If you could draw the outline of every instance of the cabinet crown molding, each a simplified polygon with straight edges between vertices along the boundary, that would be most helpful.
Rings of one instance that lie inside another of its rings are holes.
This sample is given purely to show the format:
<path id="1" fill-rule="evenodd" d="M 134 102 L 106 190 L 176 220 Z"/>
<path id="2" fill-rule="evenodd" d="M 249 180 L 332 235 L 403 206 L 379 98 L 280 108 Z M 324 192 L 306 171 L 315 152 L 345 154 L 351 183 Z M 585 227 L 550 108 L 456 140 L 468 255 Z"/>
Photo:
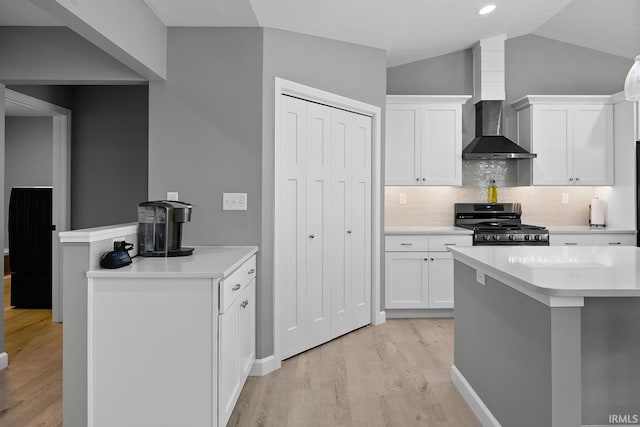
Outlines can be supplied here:
<path id="1" fill-rule="evenodd" d="M 386 95 L 386 102 L 389 104 L 400 104 L 404 103 L 408 104 L 421 103 L 454 103 L 465 104 L 471 97 L 471 95 Z"/>
<path id="2" fill-rule="evenodd" d="M 517 111 L 533 104 L 588 104 L 612 104 L 614 95 L 526 95 L 511 103 L 511 104 Z"/>

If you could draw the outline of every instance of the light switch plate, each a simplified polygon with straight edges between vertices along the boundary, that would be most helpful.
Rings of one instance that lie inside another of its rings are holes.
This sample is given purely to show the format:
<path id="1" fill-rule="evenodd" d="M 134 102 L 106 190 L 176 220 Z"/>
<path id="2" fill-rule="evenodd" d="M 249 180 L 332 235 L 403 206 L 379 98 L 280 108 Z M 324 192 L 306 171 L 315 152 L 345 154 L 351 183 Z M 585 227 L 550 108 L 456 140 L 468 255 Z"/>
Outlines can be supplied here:
<path id="1" fill-rule="evenodd" d="M 399 204 L 401 204 L 402 205 L 407 203 L 406 198 L 406 193 L 399 193 Z"/>
<path id="2" fill-rule="evenodd" d="M 562 193 L 562 204 L 569 204 L 569 193 Z"/>
<path id="3" fill-rule="evenodd" d="M 166 200 L 171 201 L 178 201 L 179 199 L 179 193 L 177 192 L 167 192 L 167 196 Z"/>
<path id="4" fill-rule="evenodd" d="M 242 210 L 247 211 L 247 193 L 223 193 L 223 210 Z"/>

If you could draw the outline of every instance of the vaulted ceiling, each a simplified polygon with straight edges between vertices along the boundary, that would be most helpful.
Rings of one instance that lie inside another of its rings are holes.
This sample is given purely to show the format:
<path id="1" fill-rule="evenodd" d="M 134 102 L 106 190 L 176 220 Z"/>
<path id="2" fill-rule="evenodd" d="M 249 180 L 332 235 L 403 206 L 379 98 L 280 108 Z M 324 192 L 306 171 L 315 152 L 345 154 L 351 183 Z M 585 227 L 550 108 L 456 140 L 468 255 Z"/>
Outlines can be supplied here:
<path id="1" fill-rule="evenodd" d="M 465 49 L 480 39 L 503 33 L 511 38 L 526 34 L 534 34 L 632 59 L 640 53 L 640 0 L 354 0 L 144 0 L 151 10 L 168 26 L 224 26 L 269 27 L 297 32 L 385 49 L 389 67 Z M 58 21 L 26 0 L 0 0 L 0 25 L 60 25 Z M 481 16 L 476 12 L 488 2 L 498 5 L 492 14 Z"/>

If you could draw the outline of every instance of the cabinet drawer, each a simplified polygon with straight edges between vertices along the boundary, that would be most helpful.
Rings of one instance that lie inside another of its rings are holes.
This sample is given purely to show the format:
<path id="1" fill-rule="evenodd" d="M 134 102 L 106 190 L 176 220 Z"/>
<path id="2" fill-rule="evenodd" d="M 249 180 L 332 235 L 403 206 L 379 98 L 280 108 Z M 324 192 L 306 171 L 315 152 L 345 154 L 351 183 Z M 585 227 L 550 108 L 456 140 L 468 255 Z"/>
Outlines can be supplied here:
<path id="1" fill-rule="evenodd" d="M 550 245 L 555 246 L 573 246 L 580 245 L 578 246 L 592 245 L 592 236 L 587 234 L 555 234 L 551 233 L 549 237 Z"/>
<path id="2" fill-rule="evenodd" d="M 635 235 L 629 234 L 593 234 L 593 245 L 600 246 L 600 245 L 607 246 L 636 246 L 636 239 Z"/>
<path id="3" fill-rule="evenodd" d="M 219 287 L 220 296 L 219 309 L 219 313 L 224 313 L 229 307 L 238 297 L 242 292 L 242 291 L 251 281 L 256 275 L 256 257 L 254 255 L 229 276 L 221 281 Z"/>
<path id="4" fill-rule="evenodd" d="M 453 246 L 472 246 L 472 237 L 469 235 L 433 235 L 429 237 L 429 241 L 428 250 L 431 251 L 440 252 L 447 251 L 446 246 L 452 245 Z"/>
<path id="5" fill-rule="evenodd" d="M 428 250 L 429 243 L 429 236 L 423 235 L 391 235 L 385 237 L 385 251 L 390 252 L 396 252 L 400 251 L 403 252 L 422 251 L 424 252 Z"/>

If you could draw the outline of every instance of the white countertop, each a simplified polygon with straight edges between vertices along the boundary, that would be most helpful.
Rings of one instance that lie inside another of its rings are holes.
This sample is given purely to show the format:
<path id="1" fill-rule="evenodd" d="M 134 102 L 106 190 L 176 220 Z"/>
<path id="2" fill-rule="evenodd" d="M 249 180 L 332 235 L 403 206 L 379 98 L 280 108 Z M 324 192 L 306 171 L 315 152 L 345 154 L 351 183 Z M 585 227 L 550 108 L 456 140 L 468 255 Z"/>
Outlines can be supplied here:
<path id="1" fill-rule="evenodd" d="M 635 234 L 637 230 L 631 229 L 611 228 L 607 227 L 601 228 L 591 228 L 586 225 L 582 226 L 578 225 L 571 226 L 549 226 L 547 227 L 550 233 L 565 234 L 592 234 L 605 233 L 616 234 Z"/>
<path id="2" fill-rule="evenodd" d="M 600 297 L 640 296 L 640 249 L 635 247 L 581 246 L 520 246 L 516 247 L 476 246 L 474 247 L 448 247 L 454 258 L 494 278 L 526 293 L 531 292 L 539 295 L 558 297 Z"/>
<path id="3" fill-rule="evenodd" d="M 445 235 L 458 234 L 469 235 L 474 234 L 472 230 L 454 226 L 387 226 L 385 229 L 385 235 Z"/>
<path id="4" fill-rule="evenodd" d="M 229 275 L 254 254 L 258 251 L 258 247 L 248 246 L 201 246 L 195 247 L 193 255 L 174 257 L 144 257 L 138 256 L 132 259 L 132 264 L 118 269 L 100 269 L 87 272 L 87 277 L 92 278 L 206 278 L 223 278 Z"/>

